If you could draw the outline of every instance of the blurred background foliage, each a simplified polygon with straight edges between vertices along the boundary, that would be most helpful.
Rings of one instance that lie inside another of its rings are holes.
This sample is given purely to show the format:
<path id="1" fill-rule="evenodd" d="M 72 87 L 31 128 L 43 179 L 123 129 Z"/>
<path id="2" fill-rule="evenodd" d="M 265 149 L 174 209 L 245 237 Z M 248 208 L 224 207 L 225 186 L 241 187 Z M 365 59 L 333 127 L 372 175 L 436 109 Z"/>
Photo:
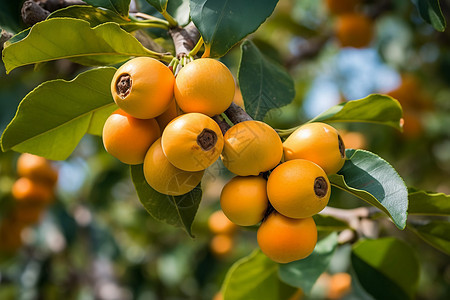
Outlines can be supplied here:
<path id="1" fill-rule="evenodd" d="M 218 200 L 222 186 L 233 176 L 218 162 L 209 168 L 202 184 L 204 195 L 193 226 L 193 240 L 185 232 L 154 220 L 140 204 L 131 181 L 128 167 L 106 153 L 99 137 L 86 136 L 68 160 L 53 162 L 59 174 L 54 203 L 43 211 L 38 221 L 27 226 L 9 224 L 0 241 L 0 299 L 152 299 L 212 299 L 219 290 L 228 268 L 237 260 L 258 247 L 253 228 L 235 228 L 214 212 L 220 209 Z M 275 128 L 289 128 L 303 123 L 330 107 L 342 102 L 362 98 L 372 93 L 388 93 L 400 101 L 404 110 L 404 133 L 375 124 L 338 124 L 347 147 L 367 149 L 378 154 L 392 164 L 410 187 L 450 194 L 450 31 L 438 32 L 421 19 L 412 1 L 385 1 L 363 0 L 357 7 L 358 12 L 372 18 L 374 33 L 369 45 L 362 48 L 342 47 L 336 37 L 338 17 L 328 11 L 324 1 L 308 0 L 281 0 L 270 18 L 250 37 L 266 56 L 283 64 L 293 77 L 296 87 L 296 98 L 290 105 L 269 112 L 265 120 Z M 63 60 L 14 70 L 8 76 L 0 65 L 0 131 L 4 130 L 14 115 L 18 104 L 25 95 L 44 81 L 57 78 L 70 79 L 87 68 Z M 421 274 L 417 299 L 447 299 L 450 294 L 450 265 L 448 256 L 429 246 L 407 230 L 400 232 L 389 222 L 380 221 L 380 236 L 393 235 L 407 241 L 420 253 Z M 340 294 L 330 292 L 338 286 L 331 283 L 334 274 L 349 273 L 349 245 L 342 245 L 338 249 L 328 271 L 316 283 L 311 298 L 362 299 L 356 287 L 341 289 Z M 17 178 L 16 165 L 19 153 L 0 153 L 0 218 L 5 225 L 15 204 L 10 191 Z M 27 27 L 19 19 L 22 1 L 0 1 L 1 27 L 13 33 Z M 334 190 L 330 206 L 352 208 L 367 204 Z M 222 59 L 236 76 L 241 51 L 238 45 Z M 168 37 L 159 30 L 149 30 L 145 33 L 170 50 L 171 45 L 163 39 Z M 444 16 L 450 16 L 450 1 L 440 1 Z M 144 12 L 156 14 L 145 1 L 137 1 Z M 236 102 L 242 101 L 237 92 Z"/>

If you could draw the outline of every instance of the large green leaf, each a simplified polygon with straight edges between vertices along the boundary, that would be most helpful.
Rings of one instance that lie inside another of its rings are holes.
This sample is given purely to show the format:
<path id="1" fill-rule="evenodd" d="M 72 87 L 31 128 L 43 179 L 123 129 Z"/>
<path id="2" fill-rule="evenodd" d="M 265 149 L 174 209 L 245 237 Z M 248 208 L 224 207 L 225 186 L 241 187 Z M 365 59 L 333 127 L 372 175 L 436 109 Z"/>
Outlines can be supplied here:
<path id="1" fill-rule="evenodd" d="M 144 207 L 155 219 L 177 227 L 183 228 L 192 237 L 191 228 L 201 200 L 202 194 L 201 188 L 199 186 L 190 192 L 180 196 L 171 196 L 159 193 L 149 186 L 145 179 L 143 171 L 143 164 L 131 166 L 131 176 L 139 198 Z"/>
<path id="2" fill-rule="evenodd" d="M 177 21 L 180 26 L 184 26 L 189 23 L 190 19 L 190 13 L 189 0 L 169 0 L 168 3 L 167 8 L 167 12 Z"/>
<path id="3" fill-rule="evenodd" d="M 96 7 L 101 7 L 106 8 L 122 16 L 126 17 L 128 16 L 129 8 L 131 0 L 84 0 L 84 2 Z"/>
<path id="4" fill-rule="evenodd" d="M 332 216 L 320 214 L 317 214 L 313 216 L 318 231 L 341 231 L 349 228 L 349 224 L 343 221 Z"/>
<path id="5" fill-rule="evenodd" d="M 236 262 L 229 270 L 223 283 L 222 290 L 224 300 L 250 300 L 273 299 L 282 300 L 287 299 L 297 290 L 287 285 L 280 280 L 278 276 L 278 271 L 279 265 L 271 260 L 260 251 L 256 250 L 251 254 Z"/>
<path id="6" fill-rule="evenodd" d="M 293 81 L 290 75 L 281 66 L 265 57 L 251 41 L 247 40 L 241 46 L 242 52 L 238 75 L 239 83 L 245 105 L 246 112 L 253 118 L 261 121 L 269 110 L 289 104 L 293 99 L 295 95 L 295 89 Z"/>
<path id="7" fill-rule="evenodd" d="M 439 4 L 439 0 L 417 0 L 412 2 L 417 5 L 421 17 L 428 23 L 432 25 L 435 29 L 441 32 L 445 30 L 446 26 L 446 22 Z"/>
<path id="8" fill-rule="evenodd" d="M 389 96 L 378 94 L 372 94 L 362 99 L 349 101 L 332 107 L 311 120 L 310 122 L 365 122 L 386 125 L 393 127 L 400 130 L 401 128 L 402 108 L 398 101 Z"/>
<path id="9" fill-rule="evenodd" d="M 367 240 L 357 243 L 353 248 L 351 257 L 352 265 L 360 283 L 366 291 L 377 299 L 412 299 L 416 290 L 419 278 L 420 268 L 419 262 L 416 253 L 406 242 L 390 237 L 376 240 Z"/>
<path id="10" fill-rule="evenodd" d="M 409 189 L 409 204 L 408 213 L 418 215 L 450 215 L 450 196 L 442 193 L 433 193 L 411 189 Z"/>
<path id="11" fill-rule="evenodd" d="M 78 62 L 90 65 L 105 65 L 118 63 L 126 60 L 134 56 L 150 56 L 154 57 L 154 53 L 145 48 L 131 35 L 122 29 L 115 23 L 107 23 L 91 28 L 89 23 L 83 20 L 67 18 L 54 18 L 39 23 L 33 26 L 28 35 L 23 39 L 14 43 L 7 42 L 3 51 L 3 59 L 7 73 L 20 66 L 53 60 L 66 58 L 70 58 Z"/>
<path id="12" fill-rule="evenodd" d="M 408 202 L 408 194 L 407 189 L 402 179 L 391 165 L 378 156 L 370 152 L 363 150 L 346 149 L 347 160 L 341 170 L 337 174 L 329 176 L 331 184 L 363 200 L 385 212 L 393 221 L 399 229 L 404 229 L 406 225 Z"/>
<path id="13" fill-rule="evenodd" d="M 125 30 L 129 32 L 136 30 L 142 27 L 138 24 L 122 17 L 113 11 L 106 9 L 102 9 L 90 6 L 80 5 L 75 5 L 55 11 L 48 16 L 48 19 L 57 18 L 71 18 L 84 20 L 90 23 L 90 27 L 94 27 L 104 23 L 111 22 L 117 23 Z"/>
<path id="14" fill-rule="evenodd" d="M 281 264 L 279 268 L 279 275 L 281 280 L 288 284 L 302 289 L 305 294 L 309 294 L 316 281 L 322 273 L 326 271 L 336 248 L 338 243 L 337 234 L 334 232 L 318 242 L 312 254 L 304 259 L 285 264 Z"/>
<path id="15" fill-rule="evenodd" d="M 192 20 L 201 33 L 206 46 L 206 51 L 213 57 L 220 57 L 227 53 L 231 48 L 249 34 L 255 31 L 272 13 L 278 1 L 277 0 L 244 1 L 238 0 L 190 0 L 191 16 Z"/>
<path id="16" fill-rule="evenodd" d="M 415 233 L 421 238 L 432 246 L 449 255 L 450 255 L 450 223 L 446 221 L 432 221 L 424 225 L 411 225 Z M 411 228 L 409 224 L 408 223 L 408 228 Z"/>
<path id="17" fill-rule="evenodd" d="M 3 152 L 10 149 L 20 152 L 28 152 L 51 159 L 60 160 L 66 159 L 72 152 L 85 133 L 100 135 L 104 122 L 111 112 L 117 108 L 112 98 L 110 90 L 110 83 L 115 72 L 113 67 L 95 69 L 84 72 L 71 81 L 66 81 L 60 79 L 46 82 L 37 87 L 25 97 L 19 105 L 16 115 L 3 133 L 1 140 L 1 145 Z"/>

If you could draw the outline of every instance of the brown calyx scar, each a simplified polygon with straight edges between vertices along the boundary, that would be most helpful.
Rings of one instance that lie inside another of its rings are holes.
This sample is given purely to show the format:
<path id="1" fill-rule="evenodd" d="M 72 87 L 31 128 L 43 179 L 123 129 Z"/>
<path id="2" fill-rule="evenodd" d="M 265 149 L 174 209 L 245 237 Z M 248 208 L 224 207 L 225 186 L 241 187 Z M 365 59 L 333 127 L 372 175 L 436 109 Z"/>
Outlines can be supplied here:
<path id="1" fill-rule="evenodd" d="M 321 198 L 325 196 L 326 195 L 328 190 L 328 186 L 327 182 L 324 177 L 320 176 L 315 179 L 314 186 L 314 191 L 317 196 Z"/>
<path id="2" fill-rule="evenodd" d="M 116 91 L 119 97 L 123 99 L 124 98 L 130 94 L 132 85 L 132 80 L 130 75 L 128 74 L 121 74 L 123 75 L 119 76 L 116 82 Z"/>
<path id="3" fill-rule="evenodd" d="M 340 135 L 338 135 L 338 138 L 339 150 L 342 158 L 346 157 L 345 156 L 345 146 L 342 139 Z"/>
<path id="4" fill-rule="evenodd" d="M 197 136 L 197 144 L 203 149 L 201 150 L 207 151 L 211 149 L 216 145 L 217 141 L 218 140 L 217 135 L 213 130 L 206 128 Z"/>

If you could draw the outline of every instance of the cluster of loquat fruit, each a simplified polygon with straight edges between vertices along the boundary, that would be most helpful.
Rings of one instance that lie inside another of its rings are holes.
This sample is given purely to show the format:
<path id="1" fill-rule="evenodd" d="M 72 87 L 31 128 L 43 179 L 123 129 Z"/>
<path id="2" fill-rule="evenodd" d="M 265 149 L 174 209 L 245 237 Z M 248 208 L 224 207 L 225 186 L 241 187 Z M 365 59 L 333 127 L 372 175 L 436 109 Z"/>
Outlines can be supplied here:
<path id="1" fill-rule="evenodd" d="M 255 133 L 252 144 L 245 149 L 248 153 L 247 157 L 237 154 L 232 161 L 241 168 L 232 168 L 224 161 L 225 166 L 231 171 L 238 175 L 230 180 L 223 188 L 220 198 L 221 207 L 226 216 L 237 225 L 244 226 L 260 225 L 257 234 L 257 241 L 263 253 L 273 260 L 280 263 L 286 263 L 307 257 L 314 250 L 317 240 L 317 229 L 312 216 L 320 212 L 328 203 L 331 187 L 327 176 L 338 172 L 342 167 L 345 161 L 345 146 L 337 130 L 329 125 L 317 122 L 303 125 L 298 128 L 283 142 L 270 126 L 257 123 L 249 123 L 258 125 L 254 127 Z M 234 129 L 253 121 L 246 121 L 233 126 L 226 134 Z M 230 140 L 230 144 L 240 145 L 237 141 Z M 263 132 L 261 128 L 265 129 L 264 134 L 257 135 L 258 132 Z M 247 127 L 240 129 L 245 132 Z"/>
<path id="2" fill-rule="evenodd" d="M 0 225 L 0 250 L 8 252 L 17 250 L 22 244 L 21 233 L 24 228 L 38 223 L 46 209 L 52 202 L 54 198 L 54 190 L 58 177 L 58 173 L 47 159 L 31 154 L 25 153 L 20 155 L 17 161 L 17 173 L 19 177 L 12 186 L 11 193 L 15 203 L 6 218 L 3 219 Z"/>
<path id="3" fill-rule="evenodd" d="M 226 66 L 217 60 L 206 58 L 197 59 L 184 66 L 175 77 L 170 69 L 158 60 L 145 57 L 141 57 L 130 60 L 120 67 L 114 75 L 111 85 L 112 96 L 119 107 L 106 121 L 103 130 L 103 142 L 106 150 L 121 161 L 128 164 L 143 164 L 143 169 L 146 180 L 151 187 L 161 193 L 175 196 L 187 193 L 196 187 L 202 179 L 205 169 L 215 162 L 221 154 L 224 146 L 224 138 L 220 127 L 211 117 L 223 113 L 230 105 L 235 95 L 235 84 L 233 76 Z"/>
<path id="4" fill-rule="evenodd" d="M 154 189 L 163 194 L 176 196 L 188 193 L 200 183 L 205 170 L 220 157 L 225 167 L 236 175 L 222 190 L 220 201 L 223 212 L 235 225 L 252 226 L 261 223 L 256 237 L 263 252 L 274 261 L 284 263 L 304 258 L 312 252 L 317 240 L 317 230 L 312 216 L 319 212 L 327 205 L 330 195 L 330 185 L 327 175 L 334 174 L 343 166 L 345 159 L 345 147 L 337 130 L 325 123 L 312 123 L 301 126 L 283 142 L 277 132 L 264 122 L 253 120 L 238 121 L 224 132 L 212 117 L 221 114 L 230 106 L 235 94 L 235 83 L 231 72 L 219 61 L 208 58 L 200 58 L 185 65 L 175 77 L 170 69 L 156 59 L 142 57 L 129 60 L 116 71 L 111 84 L 112 95 L 119 108 L 106 121 L 103 130 L 103 139 L 105 150 L 126 164 L 143 164 L 143 170 L 146 181 Z"/>
<path id="5" fill-rule="evenodd" d="M 368 46 L 372 40 L 374 33 L 374 25 L 372 20 L 361 12 L 360 9 L 361 0 L 326 0 L 325 4 L 329 14 L 336 16 L 335 25 L 335 34 L 339 44 L 343 47 L 363 48 Z"/>
<path id="6" fill-rule="evenodd" d="M 235 246 L 235 237 L 237 229 L 237 225 L 230 221 L 224 214 L 222 210 L 217 210 L 210 215 L 208 219 L 208 227 L 213 236 L 210 242 L 210 249 L 213 254 L 218 258 L 224 258 L 228 256 L 232 251 Z"/>

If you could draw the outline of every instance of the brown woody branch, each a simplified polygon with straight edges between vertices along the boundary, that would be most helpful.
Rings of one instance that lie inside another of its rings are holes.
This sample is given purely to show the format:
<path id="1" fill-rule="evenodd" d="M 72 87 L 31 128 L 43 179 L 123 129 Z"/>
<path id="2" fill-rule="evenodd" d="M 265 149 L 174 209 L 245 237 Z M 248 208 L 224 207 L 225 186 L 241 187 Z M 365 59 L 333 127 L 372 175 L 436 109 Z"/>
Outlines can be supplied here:
<path id="1" fill-rule="evenodd" d="M 25 24 L 31 26 L 37 23 L 46 19 L 50 13 L 59 9 L 67 7 L 73 5 L 86 5 L 85 1 L 75 0 L 37 0 L 39 1 L 26 0 L 23 5 L 21 11 L 22 18 Z"/>
<path id="2" fill-rule="evenodd" d="M 169 32 L 173 40 L 175 48 L 177 58 L 179 59 L 189 54 L 189 53 L 195 46 L 198 41 L 200 36 L 199 32 L 195 26 L 191 21 L 188 25 L 183 28 L 179 27 L 169 29 Z"/>

